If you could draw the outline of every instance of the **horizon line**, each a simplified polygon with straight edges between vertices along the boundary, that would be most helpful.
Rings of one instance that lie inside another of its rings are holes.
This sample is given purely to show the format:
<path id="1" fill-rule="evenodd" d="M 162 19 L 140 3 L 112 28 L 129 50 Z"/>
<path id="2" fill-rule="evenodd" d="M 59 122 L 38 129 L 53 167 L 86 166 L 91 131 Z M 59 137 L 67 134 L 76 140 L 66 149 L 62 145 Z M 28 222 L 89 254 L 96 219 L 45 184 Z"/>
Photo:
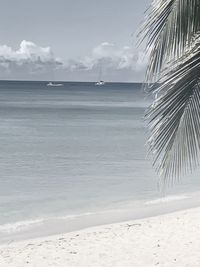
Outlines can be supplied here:
<path id="1" fill-rule="evenodd" d="M 65 80 L 32 80 L 24 79 L 26 80 L 20 79 L 0 79 L 0 82 L 56 82 L 71 83 L 69 82 L 74 83 L 96 83 L 96 81 L 81 81 Z M 116 83 L 133 84 L 145 84 L 144 82 L 140 81 L 131 81 L 133 82 L 129 81 L 109 81 L 104 83 L 107 83 L 105 84 L 112 83 Z"/>

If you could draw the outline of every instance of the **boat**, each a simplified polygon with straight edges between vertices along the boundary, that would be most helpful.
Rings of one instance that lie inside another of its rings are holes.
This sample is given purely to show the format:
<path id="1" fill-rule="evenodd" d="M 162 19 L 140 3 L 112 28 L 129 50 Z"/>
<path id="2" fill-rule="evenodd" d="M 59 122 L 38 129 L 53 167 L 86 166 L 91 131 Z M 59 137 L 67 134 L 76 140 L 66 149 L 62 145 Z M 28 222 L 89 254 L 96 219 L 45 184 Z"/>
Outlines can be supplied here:
<path id="1" fill-rule="evenodd" d="M 105 85 L 105 81 L 103 81 L 101 77 L 102 77 L 102 66 L 100 66 L 99 77 L 98 81 L 94 84 L 97 86 L 101 86 Z"/>
<path id="2" fill-rule="evenodd" d="M 101 80 L 95 83 L 96 86 L 101 86 L 105 85 L 105 82 Z"/>
<path id="3" fill-rule="evenodd" d="M 58 87 L 59 86 L 63 86 L 63 84 L 59 83 L 54 83 L 50 82 L 46 85 L 49 86 Z"/>

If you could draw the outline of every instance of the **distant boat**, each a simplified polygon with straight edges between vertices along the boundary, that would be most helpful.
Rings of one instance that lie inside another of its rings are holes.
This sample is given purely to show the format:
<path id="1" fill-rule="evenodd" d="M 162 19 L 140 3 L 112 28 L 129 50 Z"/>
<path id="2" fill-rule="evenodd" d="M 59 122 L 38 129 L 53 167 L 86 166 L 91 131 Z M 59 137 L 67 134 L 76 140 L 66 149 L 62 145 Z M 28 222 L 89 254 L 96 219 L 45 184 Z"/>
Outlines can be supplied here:
<path id="1" fill-rule="evenodd" d="M 105 85 L 105 81 L 101 80 L 95 83 L 96 86 L 101 86 Z"/>
<path id="2" fill-rule="evenodd" d="M 105 85 L 105 81 L 102 80 L 102 65 L 100 68 L 99 74 L 99 78 L 97 82 L 94 84 L 97 86 L 101 86 Z"/>
<path id="3" fill-rule="evenodd" d="M 59 83 L 54 83 L 50 82 L 46 85 L 49 86 L 58 87 L 59 86 L 63 86 L 63 84 Z"/>

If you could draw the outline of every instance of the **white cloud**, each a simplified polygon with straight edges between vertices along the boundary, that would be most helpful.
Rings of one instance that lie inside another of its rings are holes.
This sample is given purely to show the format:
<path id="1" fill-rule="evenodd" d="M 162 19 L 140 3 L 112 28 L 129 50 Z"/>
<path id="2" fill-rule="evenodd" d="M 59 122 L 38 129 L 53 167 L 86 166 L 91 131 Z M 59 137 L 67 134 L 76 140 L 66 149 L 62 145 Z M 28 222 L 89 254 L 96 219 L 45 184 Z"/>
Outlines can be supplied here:
<path id="1" fill-rule="evenodd" d="M 15 74 L 33 74 L 49 72 L 51 69 L 55 69 L 58 66 L 62 65 L 62 63 L 59 59 L 55 58 L 53 53 L 50 47 L 43 47 L 39 46 L 34 43 L 29 41 L 23 40 L 20 45 L 18 49 L 14 50 L 14 49 L 6 45 L 0 45 L 0 68 L 2 72 L 8 75 L 10 72 L 10 75 Z"/>
<path id="2" fill-rule="evenodd" d="M 143 52 L 135 51 L 132 47 L 128 46 L 119 47 L 113 43 L 104 42 L 97 46 L 85 57 L 77 59 L 71 59 L 64 62 L 64 61 L 56 57 L 50 47 L 42 47 L 32 42 L 23 40 L 20 44 L 18 49 L 14 49 L 6 45 L 0 45 L 0 78 L 7 79 L 50 79 L 55 78 L 59 79 L 80 80 L 95 80 L 100 66 L 102 66 L 105 77 L 108 80 L 134 80 L 134 77 L 142 79 L 146 63 L 145 57 Z"/>
<path id="3" fill-rule="evenodd" d="M 20 45 L 20 47 L 15 53 L 15 57 L 19 59 L 23 59 L 25 60 L 29 59 L 33 61 L 37 61 L 39 57 L 42 62 L 50 61 L 54 61 L 54 57 L 50 47 L 41 47 L 36 45 L 35 43 L 23 40 Z"/>
<path id="4" fill-rule="evenodd" d="M 135 51 L 134 49 L 129 46 L 118 47 L 112 43 L 104 42 L 103 43 L 94 48 L 91 54 L 82 59 L 76 61 L 72 61 L 70 66 L 72 70 L 81 69 L 91 70 L 91 69 L 95 68 L 100 65 L 103 65 L 104 69 L 123 70 L 128 69 L 126 70 L 139 71 L 143 70 L 146 66 L 147 62 L 147 60 L 144 53 L 139 51 Z"/>
<path id="5" fill-rule="evenodd" d="M 35 43 L 24 40 L 23 40 L 20 45 L 19 49 L 15 50 L 10 47 L 6 45 L 4 45 L 0 46 L 0 55 L 1 59 L 3 59 L 18 62 L 25 60 L 29 60 L 33 62 L 38 61 L 38 57 L 43 62 L 55 60 L 52 52 L 50 48 L 51 47 L 41 47 L 36 45 Z"/>

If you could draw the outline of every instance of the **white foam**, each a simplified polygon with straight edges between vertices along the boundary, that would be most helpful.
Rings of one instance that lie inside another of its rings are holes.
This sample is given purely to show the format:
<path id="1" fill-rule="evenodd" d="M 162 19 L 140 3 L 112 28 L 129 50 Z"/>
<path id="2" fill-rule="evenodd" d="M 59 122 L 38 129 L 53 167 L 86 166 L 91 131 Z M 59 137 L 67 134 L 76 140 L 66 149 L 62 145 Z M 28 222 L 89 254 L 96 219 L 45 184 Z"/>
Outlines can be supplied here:
<path id="1" fill-rule="evenodd" d="M 0 226 L 0 232 L 3 233 L 13 233 L 23 231 L 30 228 L 30 227 L 34 227 L 33 226 L 41 224 L 43 221 L 43 219 L 37 219 L 35 220 L 20 221 L 13 223 L 9 223 L 1 225 Z"/>
<path id="2" fill-rule="evenodd" d="M 100 213 L 102 212 L 97 212 L 99 213 L 95 212 L 87 212 L 85 213 L 71 215 L 61 216 L 60 215 L 59 219 L 71 220 L 81 217 L 93 215 Z"/>
<path id="3" fill-rule="evenodd" d="M 20 232 L 28 230 L 32 227 L 38 226 L 48 221 L 61 220 L 72 220 L 80 217 L 92 215 L 97 213 L 90 212 L 86 212 L 88 213 L 69 215 L 57 217 L 50 217 L 47 219 L 38 219 L 23 221 L 19 221 L 17 222 L 4 224 L 0 225 L 0 233 L 5 233 L 10 234 L 18 232 Z"/>
<path id="4" fill-rule="evenodd" d="M 153 205 L 169 202 L 178 201 L 190 198 L 189 196 L 185 195 L 171 195 L 173 196 L 169 196 L 165 197 L 152 200 L 145 202 L 145 205 Z"/>

